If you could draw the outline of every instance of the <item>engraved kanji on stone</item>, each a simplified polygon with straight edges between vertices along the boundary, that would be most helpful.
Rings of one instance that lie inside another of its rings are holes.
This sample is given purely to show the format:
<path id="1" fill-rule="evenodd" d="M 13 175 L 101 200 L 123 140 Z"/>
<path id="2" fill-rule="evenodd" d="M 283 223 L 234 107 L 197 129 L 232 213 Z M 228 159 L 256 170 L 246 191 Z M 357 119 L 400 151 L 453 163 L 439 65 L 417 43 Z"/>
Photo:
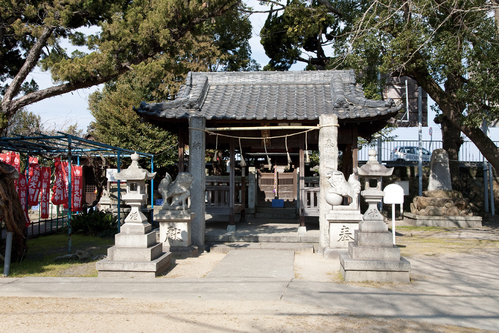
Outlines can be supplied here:
<path id="1" fill-rule="evenodd" d="M 170 226 L 167 231 L 166 236 L 167 239 L 166 240 L 170 239 L 174 241 L 178 241 L 182 242 L 183 240 L 181 236 L 181 229 Z"/>
<path id="2" fill-rule="evenodd" d="M 340 232 L 338 242 L 343 241 L 353 241 L 354 239 L 352 236 L 352 234 L 349 227 L 345 225 L 343 225 Z"/>
<path id="3" fill-rule="evenodd" d="M 325 142 L 325 147 L 328 148 L 332 149 L 336 147 L 336 142 L 335 142 L 331 139 L 327 139 L 326 144 Z"/>
<path id="4" fill-rule="evenodd" d="M 200 149 L 202 148 L 202 143 L 198 141 L 197 141 L 193 143 L 192 146 L 193 148 Z"/>

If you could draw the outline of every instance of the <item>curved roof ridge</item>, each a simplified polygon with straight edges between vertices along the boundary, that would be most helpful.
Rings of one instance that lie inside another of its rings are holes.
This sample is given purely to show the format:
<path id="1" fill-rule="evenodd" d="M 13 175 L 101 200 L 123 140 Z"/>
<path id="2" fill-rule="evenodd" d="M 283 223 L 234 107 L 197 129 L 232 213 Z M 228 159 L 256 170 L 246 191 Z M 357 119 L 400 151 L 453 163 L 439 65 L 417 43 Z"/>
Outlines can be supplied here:
<path id="1" fill-rule="evenodd" d="M 361 86 L 356 83 L 354 70 L 329 70 L 325 71 L 274 72 L 190 72 L 187 76 L 185 85 L 181 88 L 176 100 L 157 103 L 148 103 L 142 102 L 136 112 L 143 116 L 154 118 L 179 119 L 187 118 L 194 113 L 209 120 L 229 119 L 238 120 L 248 119 L 257 120 L 315 120 L 322 114 L 337 114 L 339 119 L 365 121 L 377 117 L 389 118 L 395 115 L 404 105 L 396 107 L 393 100 L 371 100 L 365 98 Z"/>

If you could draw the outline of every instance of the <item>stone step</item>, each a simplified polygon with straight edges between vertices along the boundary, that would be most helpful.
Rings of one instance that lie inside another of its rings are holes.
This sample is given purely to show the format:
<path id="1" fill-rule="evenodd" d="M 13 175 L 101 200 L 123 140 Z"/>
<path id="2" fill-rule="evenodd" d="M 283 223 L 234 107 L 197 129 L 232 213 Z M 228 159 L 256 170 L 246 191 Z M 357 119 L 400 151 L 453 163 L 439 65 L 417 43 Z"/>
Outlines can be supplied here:
<path id="1" fill-rule="evenodd" d="M 295 213 L 290 214 L 292 213 L 287 214 L 287 213 L 276 212 L 271 214 L 272 213 L 257 213 L 259 212 L 255 213 L 255 218 L 260 219 L 295 219 L 297 218 L 297 214 Z"/>
<path id="2" fill-rule="evenodd" d="M 293 214 L 296 215 L 297 209 L 294 207 L 286 208 L 282 208 L 262 207 L 256 207 L 256 213 L 259 214 L 268 214 L 272 215 L 281 214 L 289 215 Z"/>
<path id="3" fill-rule="evenodd" d="M 227 253 L 233 250 L 279 250 L 286 251 L 303 252 L 314 253 L 317 248 L 320 244 L 310 243 L 277 243 L 263 242 L 259 243 L 255 242 L 231 242 L 229 243 L 207 243 L 210 252 L 223 253 Z"/>
<path id="4" fill-rule="evenodd" d="M 241 234 L 229 232 L 223 233 L 222 234 L 216 233 L 208 233 L 208 231 L 205 235 L 205 241 L 212 243 L 243 242 L 254 243 L 319 243 L 319 234 L 317 233 L 311 235 L 295 233 L 290 234 Z"/>

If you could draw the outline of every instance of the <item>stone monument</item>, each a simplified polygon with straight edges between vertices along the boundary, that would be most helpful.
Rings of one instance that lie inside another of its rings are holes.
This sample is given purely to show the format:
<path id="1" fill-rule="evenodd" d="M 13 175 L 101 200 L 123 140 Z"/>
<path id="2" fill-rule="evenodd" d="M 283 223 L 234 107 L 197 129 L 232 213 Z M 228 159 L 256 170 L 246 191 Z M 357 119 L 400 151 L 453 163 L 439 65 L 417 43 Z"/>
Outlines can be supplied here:
<path id="1" fill-rule="evenodd" d="M 439 190 L 448 191 L 452 191 L 452 186 L 450 174 L 449 160 L 447 152 L 443 149 L 437 149 L 432 152 L 430 167 L 430 175 L 428 189 L 430 191 Z"/>
<path id="2" fill-rule="evenodd" d="M 354 240 L 354 231 L 358 230 L 359 224 L 362 220 L 362 216 L 360 212 L 359 200 L 359 196 L 361 185 L 355 173 L 350 175 L 347 182 L 342 172 L 338 171 L 332 171 L 327 173 L 326 178 L 330 186 L 326 191 L 325 201 L 333 208 L 326 215 L 326 219 L 329 223 L 329 245 L 324 251 L 324 257 L 338 258 L 338 249 L 344 249 L 348 247 L 348 243 Z M 347 204 L 343 205 L 344 201 Z"/>
<path id="3" fill-rule="evenodd" d="M 432 154 L 430 166 L 430 176 L 428 190 L 423 192 L 423 196 L 415 196 L 410 206 L 411 213 L 405 213 L 406 221 L 413 225 L 424 226 L 451 227 L 463 227 L 480 228 L 482 224 L 480 215 L 475 217 L 469 207 L 469 200 L 463 197 L 462 193 L 452 189 L 448 155 L 444 149 L 435 149 Z"/>
<path id="4" fill-rule="evenodd" d="M 131 155 L 132 162 L 130 167 L 116 174 L 116 178 L 120 180 L 126 181 L 127 185 L 126 193 L 122 199 L 131 207 L 119 234 L 115 235 L 115 246 L 108 249 L 108 254 L 106 258 L 96 263 L 99 277 L 154 277 L 166 270 L 170 264 L 172 255 L 162 251 L 162 244 L 156 242 L 156 232 L 151 231 L 152 227 L 147 220 L 146 216 L 142 213 L 141 208 L 147 198 L 145 190 L 145 180 L 149 180 L 155 178 L 155 173 L 150 173 L 138 165 L 139 155 L 135 153 Z"/>
<path id="5" fill-rule="evenodd" d="M 361 194 L 369 205 L 363 216 L 363 221 L 359 223 L 359 229 L 354 232 L 354 242 L 348 243 L 348 253 L 340 253 L 340 270 L 346 282 L 374 281 L 379 282 L 396 282 L 409 283 L 410 262 L 400 256 L 400 249 L 392 244 L 392 236 L 377 206 L 382 200 L 384 193 L 381 189 L 381 180 L 383 176 L 390 176 L 394 168 L 387 168 L 376 160 L 376 150 L 369 150 L 369 161 L 357 171 L 359 176 L 364 178 L 365 187 Z"/>
<path id="6" fill-rule="evenodd" d="M 191 223 L 195 216 L 190 209 L 190 188 L 193 178 L 191 174 L 186 172 L 178 173 L 177 178 L 172 183 L 172 177 L 167 173 L 165 177 L 160 183 L 158 189 L 163 199 L 163 205 L 160 211 L 154 214 L 154 220 L 159 223 L 159 239 L 165 252 L 171 252 L 177 255 L 184 256 L 198 256 L 198 247 L 191 244 Z"/>

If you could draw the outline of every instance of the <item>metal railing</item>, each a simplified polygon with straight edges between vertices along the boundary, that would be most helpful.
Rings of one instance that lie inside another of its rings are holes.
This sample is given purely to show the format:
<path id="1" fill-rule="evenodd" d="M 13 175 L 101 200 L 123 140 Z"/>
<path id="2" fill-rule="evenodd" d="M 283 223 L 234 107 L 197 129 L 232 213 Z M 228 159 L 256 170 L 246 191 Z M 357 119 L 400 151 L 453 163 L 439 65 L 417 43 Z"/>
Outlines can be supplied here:
<path id="1" fill-rule="evenodd" d="M 26 228 L 26 234 L 28 238 L 39 237 L 37 236 L 52 234 L 57 232 L 61 230 L 67 226 L 67 212 L 62 209 L 62 205 L 58 206 L 54 205 L 50 202 L 49 214 L 50 214 L 49 218 L 45 219 L 40 219 L 40 213 L 39 209 L 35 210 L 30 209 L 29 212 L 30 224 Z M 0 234 L 1 239 L 5 239 L 7 234 L 7 230 L 3 222 L 0 226 Z"/>
<path id="2" fill-rule="evenodd" d="M 371 149 L 375 149 L 379 152 L 381 149 L 381 158 L 383 162 L 392 161 L 392 153 L 396 147 L 415 147 L 419 148 L 419 140 L 395 140 L 393 141 L 385 141 L 381 142 L 381 148 L 380 150 L 376 142 L 370 144 L 366 144 L 359 147 L 358 156 L 358 160 L 361 162 L 368 160 L 368 151 Z M 459 161 L 464 162 L 480 163 L 483 162 L 483 156 L 481 153 L 472 141 L 466 140 L 461 147 L 459 153 Z M 436 149 L 442 148 L 442 141 L 438 141 L 422 140 L 422 147 L 431 152 Z M 495 141 L 496 146 L 499 145 L 499 141 Z"/>

